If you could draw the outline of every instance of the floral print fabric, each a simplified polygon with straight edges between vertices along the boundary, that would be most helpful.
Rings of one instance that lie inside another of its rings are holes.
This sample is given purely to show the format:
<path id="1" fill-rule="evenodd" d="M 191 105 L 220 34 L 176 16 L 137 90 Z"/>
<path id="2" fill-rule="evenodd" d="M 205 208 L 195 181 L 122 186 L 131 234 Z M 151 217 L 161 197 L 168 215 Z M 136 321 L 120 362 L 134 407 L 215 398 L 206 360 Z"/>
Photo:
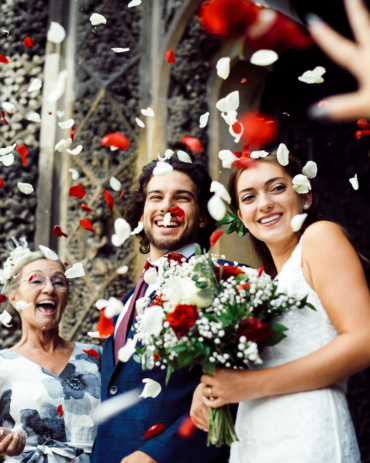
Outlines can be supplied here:
<path id="1" fill-rule="evenodd" d="M 14 430 L 23 429 L 27 434 L 27 442 L 25 450 L 18 459 L 22 461 L 35 461 L 52 462 L 56 456 L 57 462 L 88 462 L 93 442 L 95 438 L 97 429 L 97 408 L 100 403 L 100 393 L 101 381 L 100 374 L 102 349 L 98 346 L 75 343 L 75 348 L 67 365 L 61 374 L 57 376 L 22 356 L 8 349 L 0 350 L 0 426 Z M 82 415 L 87 415 L 93 420 L 94 424 L 91 428 L 80 427 L 79 421 Z M 44 447 L 53 448 L 59 453 L 52 456 L 44 451 Z M 95 350 L 99 356 L 95 358 L 82 351 L 91 349 Z"/>

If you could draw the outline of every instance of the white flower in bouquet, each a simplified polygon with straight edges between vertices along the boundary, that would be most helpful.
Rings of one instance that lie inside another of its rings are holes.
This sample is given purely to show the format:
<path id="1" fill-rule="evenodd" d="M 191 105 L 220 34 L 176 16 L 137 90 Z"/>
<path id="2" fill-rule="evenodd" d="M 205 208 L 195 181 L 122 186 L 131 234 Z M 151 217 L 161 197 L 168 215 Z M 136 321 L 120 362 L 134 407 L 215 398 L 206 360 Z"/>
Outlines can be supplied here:
<path id="1" fill-rule="evenodd" d="M 164 312 L 161 306 L 156 305 L 151 307 L 150 307 L 145 310 L 141 320 L 141 324 L 142 330 L 144 334 L 149 335 L 159 336 L 160 332 L 162 331 L 163 323 L 165 316 Z"/>

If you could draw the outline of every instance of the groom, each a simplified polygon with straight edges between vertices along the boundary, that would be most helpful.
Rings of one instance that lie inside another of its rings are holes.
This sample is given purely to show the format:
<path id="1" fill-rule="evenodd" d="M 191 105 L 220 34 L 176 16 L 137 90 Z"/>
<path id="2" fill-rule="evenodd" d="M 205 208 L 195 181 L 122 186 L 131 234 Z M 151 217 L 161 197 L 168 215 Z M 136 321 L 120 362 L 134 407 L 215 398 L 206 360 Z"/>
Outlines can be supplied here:
<path id="1" fill-rule="evenodd" d="M 199 243 L 202 248 L 209 249 L 209 239 L 215 227 L 215 223 L 208 213 L 207 203 L 211 196 L 210 189 L 211 179 L 205 170 L 199 165 L 181 162 L 174 156 L 167 161 L 174 170 L 164 177 L 153 176 L 153 170 L 158 162 L 153 162 L 144 167 L 139 182 L 139 189 L 130 195 L 125 196 L 125 217 L 133 230 L 141 220 L 145 228 L 137 235 L 140 241 L 142 253 L 150 253 L 142 275 L 137 284 L 123 299 L 124 310 L 115 320 L 115 334 L 105 342 L 102 358 L 102 401 L 136 388 L 144 388 L 143 379 L 149 378 L 161 383 L 162 389 L 157 398 L 146 398 L 128 410 L 120 413 L 109 421 L 99 426 L 91 458 L 91 463 L 193 463 L 226 462 L 228 457 L 228 448 L 207 447 L 207 433 L 197 430 L 188 438 L 181 437 L 178 430 L 182 422 L 189 414 L 193 393 L 199 383 L 202 372 L 199 366 L 190 372 L 185 369 L 174 371 L 167 387 L 165 384 L 166 372 L 158 367 L 143 371 L 141 364 L 135 362 L 132 357 L 126 364 L 118 361 L 118 350 L 125 345 L 126 339 L 133 337 L 132 325 L 135 317 L 135 301 L 143 296 L 148 297 L 158 288 L 157 284 L 147 285 L 142 277 L 151 265 L 155 265 L 160 275 L 168 253 L 176 253 L 188 258 L 194 254 L 195 244 Z M 185 212 L 185 218 L 181 223 L 173 213 L 169 225 L 163 223 L 164 216 L 176 205 Z M 154 436 L 145 438 L 145 434 L 154 426 Z M 164 426 L 164 431 L 159 434 L 155 433 Z"/>

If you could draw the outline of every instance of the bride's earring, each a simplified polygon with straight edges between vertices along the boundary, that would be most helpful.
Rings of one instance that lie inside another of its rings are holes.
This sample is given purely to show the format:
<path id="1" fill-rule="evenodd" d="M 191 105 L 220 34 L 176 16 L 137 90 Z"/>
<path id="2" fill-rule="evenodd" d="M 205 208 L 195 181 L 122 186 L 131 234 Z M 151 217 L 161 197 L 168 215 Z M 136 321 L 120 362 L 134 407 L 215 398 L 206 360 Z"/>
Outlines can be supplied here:
<path id="1" fill-rule="evenodd" d="M 309 204 L 305 204 L 303 207 L 305 208 L 303 209 L 308 209 L 309 208 Z"/>

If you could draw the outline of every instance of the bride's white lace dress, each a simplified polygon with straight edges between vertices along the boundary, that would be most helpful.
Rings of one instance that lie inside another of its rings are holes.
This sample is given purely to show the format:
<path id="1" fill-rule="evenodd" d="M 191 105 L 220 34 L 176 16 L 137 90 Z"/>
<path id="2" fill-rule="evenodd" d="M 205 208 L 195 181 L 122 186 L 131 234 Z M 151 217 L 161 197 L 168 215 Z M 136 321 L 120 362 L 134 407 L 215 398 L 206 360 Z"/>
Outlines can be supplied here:
<path id="1" fill-rule="evenodd" d="M 361 463 L 358 446 L 345 395 L 347 379 L 326 388 L 307 392 L 268 397 L 240 403 L 236 423 L 236 430 L 240 442 L 232 443 L 230 463 Z M 278 366 L 305 356 L 319 349 L 336 337 L 337 333 L 320 301 L 318 296 L 305 280 L 302 269 L 302 238 L 284 267 L 278 277 L 278 291 L 301 298 L 308 295 L 308 301 L 316 307 L 316 312 L 308 308 L 288 312 L 278 321 L 289 328 L 287 337 L 277 345 L 266 349 L 262 357 L 264 362 L 261 368 Z"/>

